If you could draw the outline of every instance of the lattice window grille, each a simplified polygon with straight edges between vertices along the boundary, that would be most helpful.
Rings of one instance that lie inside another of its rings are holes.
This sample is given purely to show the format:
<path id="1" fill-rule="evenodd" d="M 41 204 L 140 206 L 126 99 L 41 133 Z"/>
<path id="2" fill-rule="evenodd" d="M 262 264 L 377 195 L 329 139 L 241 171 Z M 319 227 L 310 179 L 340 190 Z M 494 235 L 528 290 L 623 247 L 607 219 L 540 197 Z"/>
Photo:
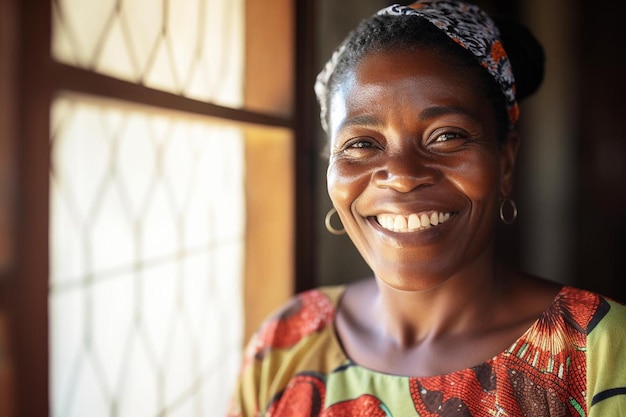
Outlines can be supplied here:
<path id="1" fill-rule="evenodd" d="M 160 0 L 100 0 L 96 1 L 74 0 L 53 0 L 53 28 L 52 53 L 57 61 L 113 77 L 191 98 L 236 108 L 242 107 L 242 82 L 244 66 L 242 47 L 244 32 L 243 0 Z"/>
<path id="2" fill-rule="evenodd" d="M 53 106 L 52 129 L 53 169 L 51 176 L 51 292 L 50 299 L 52 406 L 53 416 L 97 416 L 208 415 L 225 411 L 228 386 L 232 386 L 241 357 L 236 346 L 241 346 L 241 279 L 244 243 L 243 142 L 241 129 L 137 108 L 119 108 L 107 102 L 73 96 L 59 98 Z"/>

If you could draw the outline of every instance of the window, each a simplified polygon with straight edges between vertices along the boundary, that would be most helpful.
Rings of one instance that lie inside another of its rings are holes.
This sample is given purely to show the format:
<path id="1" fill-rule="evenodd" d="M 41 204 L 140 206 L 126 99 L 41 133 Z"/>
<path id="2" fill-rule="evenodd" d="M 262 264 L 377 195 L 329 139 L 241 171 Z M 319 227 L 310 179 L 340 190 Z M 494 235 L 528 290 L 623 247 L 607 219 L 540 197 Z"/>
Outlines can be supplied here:
<path id="1" fill-rule="evenodd" d="M 14 290 L 1 287 L 6 298 L 15 297 L 17 386 L 20 410 L 49 410 L 50 415 L 66 416 L 219 415 L 226 405 L 227 395 L 239 363 L 239 349 L 262 315 L 291 293 L 292 263 L 294 129 L 292 122 L 292 1 L 276 0 L 262 6 L 247 0 L 194 0 L 178 1 L 105 0 L 96 2 L 72 0 L 39 0 L 26 4 L 16 1 L 9 3 L 21 12 L 22 81 L 19 131 L 22 159 L 20 200 L 25 208 L 18 230 L 19 283 Z M 41 405 L 42 385 L 49 393 L 50 405 Z M 38 355 L 50 346 L 49 356 Z M 29 390 L 38 400 L 28 401 Z"/>
<path id="2" fill-rule="evenodd" d="M 120 107 L 116 103 L 63 94 L 53 102 L 51 209 L 50 351 L 52 415 L 61 416 L 106 415 L 133 416 L 168 414 L 202 415 L 225 408 L 223 386 L 232 385 L 239 365 L 239 350 L 243 338 L 242 279 L 245 243 L 244 144 L 242 130 L 135 106 Z"/>

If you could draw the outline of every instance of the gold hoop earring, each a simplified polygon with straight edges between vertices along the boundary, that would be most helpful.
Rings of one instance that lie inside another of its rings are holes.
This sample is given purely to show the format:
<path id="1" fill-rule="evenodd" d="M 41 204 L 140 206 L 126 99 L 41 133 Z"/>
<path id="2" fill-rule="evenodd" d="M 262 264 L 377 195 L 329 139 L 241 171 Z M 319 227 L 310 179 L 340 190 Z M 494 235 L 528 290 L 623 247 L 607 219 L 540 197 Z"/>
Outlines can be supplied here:
<path id="1" fill-rule="evenodd" d="M 499 212 L 500 218 L 502 222 L 508 225 L 514 223 L 518 215 L 518 211 L 515 203 L 512 199 L 504 198 L 500 205 Z M 508 203 L 512 215 L 508 218 L 504 215 L 505 205 Z"/>
<path id="2" fill-rule="evenodd" d="M 336 235 L 342 235 L 346 233 L 346 232 L 345 228 L 339 229 L 334 228 L 331 223 L 331 219 L 334 214 L 338 212 L 337 211 L 333 206 L 326 215 L 325 220 L 325 225 L 328 231 L 333 234 Z"/>

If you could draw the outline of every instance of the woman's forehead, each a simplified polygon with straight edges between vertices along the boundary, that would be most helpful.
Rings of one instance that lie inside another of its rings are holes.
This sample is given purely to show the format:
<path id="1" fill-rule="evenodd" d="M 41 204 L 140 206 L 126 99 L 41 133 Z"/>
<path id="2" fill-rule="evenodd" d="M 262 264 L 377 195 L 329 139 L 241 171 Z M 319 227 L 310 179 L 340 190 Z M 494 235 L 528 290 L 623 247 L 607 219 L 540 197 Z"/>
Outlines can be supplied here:
<path id="1" fill-rule="evenodd" d="M 331 102 L 338 99 L 355 103 L 361 101 L 370 102 L 380 98 L 393 99 L 398 103 L 403 98 L 411 97 L 415 99 L 428 98 L 435 98 L 442 99 L 459 97 L 459 99 L 480 96 L 484 96 L 476 68 L 462 67 L 452 60 L 439 54 L 428 48 L 421 48 L 410 50 L 400 50 L 370 53 L 364 56 L 337 84 Z"/>
<path id="2" fill-rule="evenodd" d="M 493 117 L 493 108 L 481 85 L 475 69 L 461 67 L 451 63 L 439 54 L 427 49 L 408 51 L 392 51 L 372 53 L 365 56 L 336 86 L 330 100 L 329 119 L 329 128 L 332 135 L 342 128 L 366 121 L 370 125 L 384 125 L 390 117 L 425 117 L 454 113 L 480 120 L 486 117 Z"/>

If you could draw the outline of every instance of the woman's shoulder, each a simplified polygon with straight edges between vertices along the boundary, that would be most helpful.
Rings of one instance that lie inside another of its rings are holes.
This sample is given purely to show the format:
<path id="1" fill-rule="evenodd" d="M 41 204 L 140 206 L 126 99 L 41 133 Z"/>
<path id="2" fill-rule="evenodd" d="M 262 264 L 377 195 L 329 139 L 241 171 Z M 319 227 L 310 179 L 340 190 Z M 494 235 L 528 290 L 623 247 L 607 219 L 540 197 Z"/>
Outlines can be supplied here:
<path id="1" fill-rule="evenodd" d="M 322 286 L 296 293 L 290 298 L 277 310 L 273 314 L 269 316 L 266 322 L 281 322 L 285 324 L 296 317 L 310 321 L 324 321 L 333 315 L 346 288 L 346 285 L 337 285 L 333 286 Z"/>
<path id="2" fill-rule="evenodd" d="M 580 295 L 581 299 L 586 300 L 589 305 L 593 307 L 591 317 L 585 329 L 586 333 L 586 344 L 585 348 L 586 360 L 586 375 L 589 416 L 618 415 L 626 406 L 626 363 L 623 359 L 626 351 L 626 305 L 616 300 L 593 292 L 576 289 L 571 289 L 572 293 Z"/>
<path id="3" fill-rule="evenodd" d="M 564 286 L 555 300 L 555 304 L 563 308 L 584 330 L 586 334 L 613 332 L 624 333 L 623 329 L 626 327 L 626 305 L 611 298 L 596 292 L 580 288 L 569 286 Z"/>
<path id="4" fill-rule="evenodd" d="M 253 344 L 255 350 L 278 349 L 290 348 L 309 336 L 316 334 L 333 325 L 337 305 L 345 289 L 345 286 L 325 286 L 304 291 L 294 295 L 274 313 L 264 321 L 254 336 Z"/>

